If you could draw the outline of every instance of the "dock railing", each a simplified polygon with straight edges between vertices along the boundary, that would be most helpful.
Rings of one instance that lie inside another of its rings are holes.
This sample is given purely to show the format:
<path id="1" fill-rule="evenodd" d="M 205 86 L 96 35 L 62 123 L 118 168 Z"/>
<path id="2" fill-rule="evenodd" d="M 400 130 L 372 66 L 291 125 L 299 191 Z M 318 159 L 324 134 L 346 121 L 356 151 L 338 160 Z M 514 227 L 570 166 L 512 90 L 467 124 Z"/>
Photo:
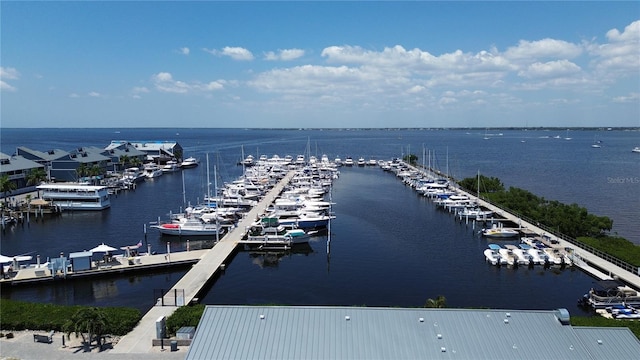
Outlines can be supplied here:
<path id="1" fill-rule="evenodd" d="M 484 197 L 478 197 L 483 201 L 492 205 L 528 223 L 533 224 L 537 227 L 554 236 L 588 252 L 601 258 L 635 275 L 640 277 L 640 268 L 611 255 L 589 245 L 579 241 L 543 224 L 540 223 L 533 219 L 529 218 L 495 203 Z M 465 189 L 465 191 L 473 195 L 478 196 L 478 194 L 472 191 Z"/>
<path id="2" fill-rule="evenodd" d="M 631 264 L 591 246 L 566 235 L 537 221 L 495 203 L 484 197 L 479 196 L 477 192 L 464 188 L 463 190 L 471 195 L 475 196 L 482 201 L 492 205 L 511 215 L 528 223 L 533 224 L 537 227 L 552 235 L 592 254 L 639 277 L 640 277 L 640 267 Z M 436 175 L 445 177 L 457 187 L 462 190 L 456 179 L 450 176 L 445 176 L 440 172 L 433 169 L 423 168 L 418 165 L 416 166 L 435 175 Z"/>

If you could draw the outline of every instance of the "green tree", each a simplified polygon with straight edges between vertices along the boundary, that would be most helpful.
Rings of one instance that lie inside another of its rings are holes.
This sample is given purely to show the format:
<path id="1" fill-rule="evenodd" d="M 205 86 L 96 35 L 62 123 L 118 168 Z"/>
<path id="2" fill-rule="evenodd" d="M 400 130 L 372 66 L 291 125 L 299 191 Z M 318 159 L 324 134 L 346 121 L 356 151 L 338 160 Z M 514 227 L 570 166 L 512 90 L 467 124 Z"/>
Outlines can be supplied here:
<path id="1" fill-rule="evenodd" d="M 127 155 L 121 155 L 119 159 L 121 169 L 126 169 L 127 167 L 131 162 L 131 158 Z"/>
<path id="2" fill-rule="evenodd" d="M 446 299 L 443 295 L 439 295 L 436 299 L 430 299 L 432 298 L 427 299 L 427 300 L 424 306 L 426 308 L 445 308 L 447 307 L 446 303 Z"/>
<path id="3" fill-rule="evenodd" d="M 76 172 L 78 179 L 87 175 L 88 175 L 89 169 L 86 163 L 80 163 L 77 169 L 76 168 Z"/>
<path id="4" fill-rule="evenodd" d="M 415 154 L 410 154 L 403 156 L 403 161 L 404 161 L 412 165 L 416 165 L 418 158 Z"/>
<path id="5" fill-rule="evenodd" d="M 130 162 L 133 166 L 138 167 L 142 164 L 142 161 L 137 157 L 133 157 Z"/>
<path id="6" fill-rule="evenodd" d="M 45 168 L 34 168 L 36 169 L 31 169 L 28 173 L 26 177 L 27 183 L 27 185 L 37 185 L 46 180 L 47 180 L 47 175 L 44 169 Z"/>
<path id="7" fill-rule="evenodd" d="M 102 309 L 95 307 L 91 307 L 87 308 L 82 308 L 72 315 L 70 319 L 63 325 L 63 330 L 67 335 L 68 339 L 73 332 L 76 337 L 81 336 L 85 347 L 85 352 L 90 351 L 94 338 L 99 348 L 102 344 L 101 339 L 109 324 L 108 318 Z"/>
<path id="8" fill-rule="evenodd" d="M 8 200 L 8 194 L 12 192 L 13 190 L 17 189 L 17 187 L 16 183 L 10 180 L 8 174 L 3 174 L 5 175 L 0 176 L 0 191 L 2 191 L 4 198 L 5 207 L 7 206 Z"/>

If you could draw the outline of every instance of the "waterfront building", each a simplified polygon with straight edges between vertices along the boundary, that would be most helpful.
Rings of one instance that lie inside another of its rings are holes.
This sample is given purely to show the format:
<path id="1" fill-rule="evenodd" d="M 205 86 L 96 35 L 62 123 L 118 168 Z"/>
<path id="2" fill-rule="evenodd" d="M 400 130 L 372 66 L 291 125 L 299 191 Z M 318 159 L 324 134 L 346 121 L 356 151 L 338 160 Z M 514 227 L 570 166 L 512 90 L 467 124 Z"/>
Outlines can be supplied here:
<path id="1" fill-rule="evenodd" d="M 131 166 L 136 166 L 145 162 L 147 158 L 147 154 L 145 152 L 138 150 L 135 146 L 127 142 L 117 145 L 112 143 L 103 150 L 102 154 L 111 158 L 111 163 L 113 166 L 112 171 L 116 171 L 123 170 Z"/>
<path id="2" fill-rule="evenodd" d="M 166 163 L 166 161 L 174 159 L 182 159 L 183 153 L 183 149 L 181 145 L 174 141 L 136 141 L 116 140 L 112 140 L 110 144 L 104 149 L 108 150 L 115 149 L 127 144 L 132 146 L 139 151 L 145 153 L 148 161 L 152 161 L 156 163 Z"/>
<path id="3" fill-rule="evenodd" d="M 428 308 L 400 308 L 273 306 L 206 306 L 185 360 L 206 359 L 404 359 L 633 359 L 640 355 L 640 340 L 627 328 L 584 327 L 570 326 L 569 312 L 564 309 L 546 311 L 536 310 L 512 310 Z"/>
<path id="4" fill-rule="evenodd" d="M 27 178 L 30 171 L 40 168 L 44 168 L 44 165 L 19 155 L 10 156 L 0 152 L 0 176 L 7 175 L 9 180 L 16 185 L 16 189 L 10 195 L 15 194 L 19 194 L 24 192 L 33 190 L 34 186 L 38 184 L 31 184 L 27 185 Z M 4 196 L 5 194 L 0 195 Z"/>

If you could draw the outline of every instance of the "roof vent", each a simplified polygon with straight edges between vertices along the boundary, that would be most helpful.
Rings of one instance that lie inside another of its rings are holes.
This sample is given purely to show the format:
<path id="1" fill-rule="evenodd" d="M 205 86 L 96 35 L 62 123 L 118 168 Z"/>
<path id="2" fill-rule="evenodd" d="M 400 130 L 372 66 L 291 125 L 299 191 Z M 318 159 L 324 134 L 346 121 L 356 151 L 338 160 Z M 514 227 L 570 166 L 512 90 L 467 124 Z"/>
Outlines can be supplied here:
<path id="1" fill-rule="evenodd" d="M 420 317 L 422 318 L 419 318 L 419 322 L 424 322 L 424 318 Z"/>
<path id="2" fill-rule="evenodd" d="M 505 324 L 508 324 L 509 323 L 509 319 L 505 319 L 503 320 Z"/>
<path id="3" fill-rule="evenodd" d="M 511 317 L 511 313 L 509 312 L 508 312 L 505 314 L 507 318 L 510 317 Z"/>
<path id="4" fill-rule="evenodd" d="M 570 325 L 570 316 L 568 310 L 563 308 L 557 309 L 556 316 L 562 325 Z"/>
<path id="5" fill-rule="evenodd" d="M 348 321 L 350 320 L 350 316 L 345 316 L 345 320 Z"/>
<path id="6" fill-rule="evenodd" d="M 603 343 L 603 341 L 599 339 L 598 338 L 597 343 L 600 345 L 604 344 Z"/>
<path id="7" fill-rule="evenodd" d="M 437 334 L 437 338 L 440 339 L 442 339 L 442 334 Z"/>
<path id="8" fill-rule="evenodd" d="M 441 347 L 441 352 L 446 352 L 446 348 L 445 347 Z"/>
<path id="9" fill-rule="evenodd" d="M 259 318 L 262 320 L 266 319 L 265 318 L 265 315 L 264 314 L 260 314 Z"/>

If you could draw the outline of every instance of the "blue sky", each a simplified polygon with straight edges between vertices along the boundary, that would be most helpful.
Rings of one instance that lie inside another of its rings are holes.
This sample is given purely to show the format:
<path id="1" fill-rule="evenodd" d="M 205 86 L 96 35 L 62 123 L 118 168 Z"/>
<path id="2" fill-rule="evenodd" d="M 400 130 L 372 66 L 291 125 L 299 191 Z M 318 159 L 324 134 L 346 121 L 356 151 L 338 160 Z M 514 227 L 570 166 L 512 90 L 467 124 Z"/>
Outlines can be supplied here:
<path id="1" fill-rule="evenodd" d="M 24 2 L 1 1 L 0 101 L 2 127 L 322 127 L 331 128 L 352 127 L 640 126 L 640 2 L 523 2 L 437 2 L 433 1 L 387 2 Z"/>

